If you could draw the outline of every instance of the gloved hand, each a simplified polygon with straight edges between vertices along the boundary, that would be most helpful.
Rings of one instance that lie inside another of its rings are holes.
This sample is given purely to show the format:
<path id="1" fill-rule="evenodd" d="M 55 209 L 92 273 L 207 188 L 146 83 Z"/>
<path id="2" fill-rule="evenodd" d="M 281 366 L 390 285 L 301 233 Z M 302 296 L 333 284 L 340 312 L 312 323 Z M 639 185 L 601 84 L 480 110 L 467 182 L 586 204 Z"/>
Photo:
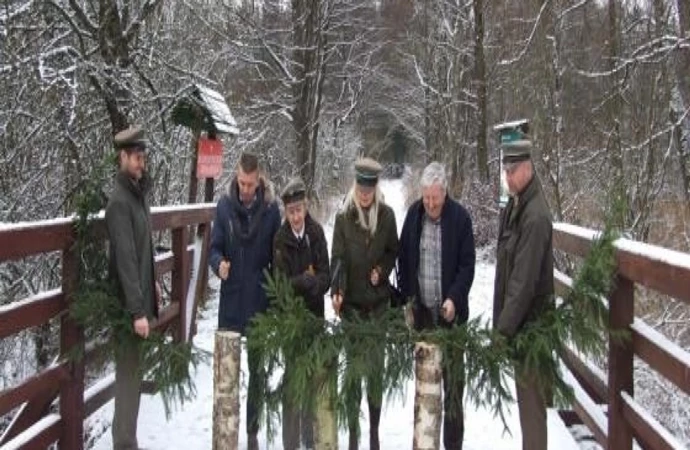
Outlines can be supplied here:
<path id="1" fill-rule="evenodd" d="M 316 277 L 308 273 L 304 273 L 293 278 L 293 285 L 297 291 L 299 293 L 303 295 L 310 295 L 315 288 L 316 284 Z"/>

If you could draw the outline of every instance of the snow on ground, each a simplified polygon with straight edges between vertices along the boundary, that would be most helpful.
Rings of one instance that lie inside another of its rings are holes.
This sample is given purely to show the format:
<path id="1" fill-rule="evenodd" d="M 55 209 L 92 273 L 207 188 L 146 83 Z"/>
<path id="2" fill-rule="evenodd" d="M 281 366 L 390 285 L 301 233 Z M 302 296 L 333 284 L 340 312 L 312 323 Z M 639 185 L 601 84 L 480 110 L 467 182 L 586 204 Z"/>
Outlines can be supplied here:
<path id="1" fill-rule="evenodd" d="M 197 369 L 196 376 L 197 398 L 174 413 L 170 421 L 166 421 L 162 401 L 158 396 L 142 396 L 139 419 L 139 445 L 149 450 L 168 449 L 210 449 L 212 440 L 213 373 L 211 360 Z M 504 433 L 501 421 L 486 409 L 477 409 L 472 405 L 466 402 L 465 413 L 465 450 L 518 450 L 522 447 L 517 408 L 513 405 L 505 416 L 511 433 Z M 381 445 L 383 449 L 403 449 L 412 447 L 414 399 L 414 380 L 409 380 L 405 394 L 384 404 L 380 426 Z M 491 315 L 494 273 L 494 266 L 486 251 L 478 251 L 475 279 L 470 295 L 470 310 L 473 317 L 482 315 L 488 319 Z M 214 299 L 200 316 L 195 344 L 201 349 L 212 352 L 217 318 L 218 300 Z M 102 433 L 93 448 L 97 450 L 107 450 L 112 448 L 109 424 L 112 416 L 113 402 L 109 403 L 88 420 L 94 431 Z M 579 448 L 554 411 L 549 411 L 549 448 L 563 450 Z M 399 231 L 402 226 L 405 210 L 405 185 L 401 179 L 381 182 L 387 201 L 395 210 Z M 260 437 L 260 448 L 282 449 L 280 424 L 276 424 L 276 434 L 270 443 L 263 427 Z M 366 400 L 362 399 L 362 409 L 360 449 L 368 450 L 368 424 Z M 246 381 L 242 383 L 240 448 L 246 448 L 246 435 L 244 431 L 246 422 L 245 402 L 246 398 Z M 347 448 L 348 433 L 340 430 L 339 439 L 339 448 Z M 326 236 L 330 239 L 332 235 L 333 217 L 324 224 Z M 326 299 L 327 318 L 333 317 L 330 299 Z M 218 289 L 218 282 L 215 278 L 212 282 L 214 288 Z M 243 353 L 243 367 L 246 367 L 246 355 Z"/>

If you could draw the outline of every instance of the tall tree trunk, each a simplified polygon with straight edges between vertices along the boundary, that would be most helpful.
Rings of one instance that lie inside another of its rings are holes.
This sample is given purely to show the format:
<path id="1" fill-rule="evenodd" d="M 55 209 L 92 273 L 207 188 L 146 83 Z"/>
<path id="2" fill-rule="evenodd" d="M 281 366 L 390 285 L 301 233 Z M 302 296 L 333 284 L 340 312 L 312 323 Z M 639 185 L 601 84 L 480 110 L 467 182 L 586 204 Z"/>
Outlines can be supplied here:
<path id="1" fill-rule="evenodd" d="M 319 125 L 325 71 L 326 33 L 323 11 L 327 10 L 329 2 L 323 3 L 317 0 L 292 0 L 293 39 L 295 48 L 293 55 L 296 79 L 293 88 L 293 98 L 295 102 L 293 113 L 293 125 L 296 139 L 297 151 L 297 160 L 299 172 L 311 194 L 313 190 Z"/>
<path id="2" fill-rule="evenodd" d="M 474 35 L 475 39 L 474 55 L 475 63 L 475 80 L 478 104 L 477 115 L 477 163 L 480 180 L 484 183 L 489 183 L 488 150 L 487 136 L 488 118 L 488 101 L 486 71 L 486 65 L 484 51 L 484 0 L 474 0 L 473 4 L 475 23 L 475 31 Z"/>
<path id="3" fill-rule="evenodd" d="M 129 70 L 131 64 L 130 49 L 125 34 L 125 30 L 116 0 L 101 0 L 100 4 L 98 37 L 100 54 L 105 64 L 105 78 L 95 87 L 101 92 L 110 118 L 113 134 L 129 126 L 128 113 L 132 103 L 131 92 L 127 87 L 126 77 L 122 76 L 121 72 Z"/>
<path id="4" fill-rule="evenodd" d="M 687 206 L 690 210 L 690 118 L 686 117 L 682 124 L 677 128 L 677 148 L 679 156 L 679 161 L 680 169 L 684 184 L 684 192 Z M 675 113 L 676 118 L 673 120 L 678 121 L 686 109 L 690 108 L 690 48 L 678 48 L 678 55 L 675 60 L 676 81 L 682 102 L 682 106 L 681 110 Z M 679 36 L 681 39 L 690 38 L 690 5 L 687 0 L 677 0 L 678 22 L 680 31 Z"/>
<path id="5" fill-rule="evenodd" d="M 547 33 L 551 33 L 551 69 L 552 73 L 551 94 L 552 111 L 551 116 L 551 128 L 554 136 L 553 145 L 543 148 L 548 157 L 543 159 L 547 173 L 547 177 L 552 187 L 552 195 L 553 200 L 552 209 L 557 220 L 563 220 L 563 200 L 561 194 L 560 176 L 561 172 L 561 157 L 563 153 L 563 130 L 564 126 L 563 99 L 563 71 L 561 57 L 562 50 L 561 43 L 563 19 L 559 18 L 560 2 L 556 0 L 549 8 Z"/>
<path id="6" fill-rule="evenodd" d="M 620 132 L 621 114 L 622 110 L 621 105 L 619 78 L 618 74 L 614 71 L 620 61 L 619 21 L 617 0 L 608 0 L 608 15 L 609 23 L 608 68 L 611 72 L 609 84 L 610 88 L 609 94 L 608 119 L 609 127 L 607 139 L 607 153 L 613 182 L 610 194 L 611 219 L 616 227 L 624 230 L 627 226 L 627 217 L 628 211 L 626 185 L 624 174 L 622 147 Z"/>
<path id="7" fill-rule="evenodd" d="M 683 103 L 687 109 L 690 104 L 690 49 L 686 44 L 685 48 L 679 48 L 676 60 L 676 71 L 678 83 L 683 99 Z M 686 0 L 677 0 L 678 17 L 678 21 L 681 39 L 690 38 L 690 3 Z"/>

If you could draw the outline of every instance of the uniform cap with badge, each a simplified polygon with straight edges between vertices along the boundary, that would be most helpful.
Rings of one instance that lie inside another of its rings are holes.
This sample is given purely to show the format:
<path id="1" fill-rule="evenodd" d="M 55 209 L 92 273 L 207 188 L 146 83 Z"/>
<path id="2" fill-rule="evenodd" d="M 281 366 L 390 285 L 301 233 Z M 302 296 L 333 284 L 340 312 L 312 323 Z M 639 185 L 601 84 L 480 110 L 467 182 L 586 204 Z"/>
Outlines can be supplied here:
<path id="1" fill-rule="evenodd" d="M 141 128 L 137 126 L 132 126 L 132 127 L 119 131 L 121 132 L 116 133 L 113 139 L 113 144 L 116 150 L 145 151 L 148 144 L 145 135 L 145 131 Z"/>
<path id="2" fill-rule="evenodd" d="M 520 162 L 531 158 L 532 142 L 530 137 L 529 122 L 526 118 L 515 121 L 502 123 L 494 126 L 494 130 L 498 133 L 500 144 L 502 151 L 502 162 L 505 164 Z"/>
<path id="3" fill-rule="evenodd" d="M 306 187 L 304 183 L 300 177 L 295 177 L 289 181 L 281 193 L 281 198 L 283 202 L 286 206 L 293 203 L 304 200 L 306 197 Z"/>
<path id="4" fill-rule="evenodd" d="M 358 186 L 372 189 L 377 185 L 382 168 L 381 164 L 372 158 L 368 157 L 358 159 L 355 163 L 355 178 Z"/>

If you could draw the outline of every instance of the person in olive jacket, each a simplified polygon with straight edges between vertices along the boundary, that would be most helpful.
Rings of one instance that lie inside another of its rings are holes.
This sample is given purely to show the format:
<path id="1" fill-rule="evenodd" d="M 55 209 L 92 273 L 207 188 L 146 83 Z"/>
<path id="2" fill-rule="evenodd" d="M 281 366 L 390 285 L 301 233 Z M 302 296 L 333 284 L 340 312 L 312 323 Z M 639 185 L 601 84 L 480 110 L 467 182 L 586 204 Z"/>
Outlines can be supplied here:
<path id="1" fill-rule="evenodd" d="M 389 277 L 395 263 L 398 247 L 398 238 L 394 211 L 383 202 L 383 197 L 377 183 L 382 167 L 378 162 L 370 158 L 362 158 L 355 163 L 355 183 L 346 198 L 342 209 L 336 216 L 334 228 L 331 265 L 333 272 L 331 291 L 333 308 L 346 321 L 356 316 L 365 320 L 384 312 L 390 302 Z M 373 371 L 382 377 L 367 380 L 367 399 L 369 410 L 370 432 L 370 449 L 380 449 L 378 431 L 381 408 L 381 388 L 385 355 L 381 354 L 370 359 L 381 365 L 381 370 Z M 349 440 L 349 450 L 358 449 L 359 400 L 356 409 L 348 412 Z M 355 397 L 361 400 L 361 382 Z M 361 355 L 347 355 L 349 360 Z"/>
<path id="2" fill-rule="evenodd" d="M 508 204 L 501 213 L 495 279 L 493 321 L 494 327 L 509 340 L 517 335 L 526 324 L 537 319 L 541 313 L 552 306 L 554 292 L 552 238 L 552 222 L 551 215 L 531 160 L 531 142 L 528 136 L 528 126 L 525 120 L 496 127 L 500 133 L 503 152 L 503 170 L 510 194 Z M 538 385 L 534 374 L 527 373 L 518 363 L 515 368 L 516 374 L 516 388 L 524 450 L 545 450 L 547 446 L 547 422 L 546 411 L 548 387 Z"/>
<path id="3" fill-rule="evenodd" d="M 252 317 L 268 310 L 268 300 L 262 285 L 265 281 L 264 269 L 272 270 L 273 240 L 280 225 L 280 214 L 271 183 L 261 175 L 257 155 L 244 152 L 240 157 L 235 177 L 232 181 L 227 194 L 222 196 L 218 202 L 211 235 L 209 254 L 209 265 L 216 275 L 222 279 L 219 306 L 218 328 L 244 334 Z M 258 449 L 259 410 L 258 395 L 265 382 L 265 369 L 259 365 L 255 354 L 248 351 L 247 358 L 248 369 L 247 416 L 246 428 L 248 439 L 248 450 Z"/>
<path id="4" fill-rule="evenodd" d="M 306 196 L 306 186 L 299 177 L 290 181 L 281 193 L 286 219 L 276 234 L 274 241 L 274 271 L 284 274 L 289 277 L 297 295 L 303 298 L 308 309 L 317 317 L 324 318 L 324 295 L 330 286 L 329 263 L 327 244 L 323 229 L 319 223 L 309 214 Z M 283 404 L 283 446 L 285 450 L 297 450 L 300 446 L 300 434 L 302 443 L 305 448 L 314 448 L 313 428 L 314 420 L 312 412 L 298 410 L 284 397 Z M 285 377 L 291 377 L 291 361 L 285 361 Z"/>
<path id="5" fill-rule="evenodd" d="M 114 146 L 118 153 L 119 170 L 115 178 L 114 187 L 105 209 L 105 217 L 109 238 L 109 273 L 125 309 L 132 317 L 134 333 L 146 340 L 150 331 L 150 322 L 158 313 L 159 288 L 155 280 L 153 249 L 151 231 L 150 211 L 146 196 L 149 190 L 150 180 L 145 170 L 146 154 L 146 142 L 143 130 L 133 126 L 114 135 Z M 114 450 L 137 449 L 137 426 L 142 380 L 140 365 L 139 349 L 128 340 L 124 340 L 115 355 L 115 404 L 112 431 Z"/>
<path id="6" fill-rule="evenodd" d="M 455 324 L 467 323 L 469 313 L 468 300 L 475 273 L 475 251 L 472 222 L 469 214 L 465 208 L 447 194 L 447 178 L 444 166 L 437 162 L 432 162 L 423 171 L 421 177 L 422 198 L 414 202 L 409 208 L 404 222 L 400 240 L 398 282 L 404 297 L 413 297 L 414 324 L 416 329 L 449 328 Z M 456 382 L 451 383 L 452 379 L 444 368 L 442 375 L 444 395 L 443 439 L 445 450 L 461 450 L 463 445 L 464 428 L 462 399 L 464 388 L 464 378 L 461 373 Z M 465 356 L 459 351 L 456 355 L 444 355 L 444 358 L 456 358 L 461 362 Z"/>

